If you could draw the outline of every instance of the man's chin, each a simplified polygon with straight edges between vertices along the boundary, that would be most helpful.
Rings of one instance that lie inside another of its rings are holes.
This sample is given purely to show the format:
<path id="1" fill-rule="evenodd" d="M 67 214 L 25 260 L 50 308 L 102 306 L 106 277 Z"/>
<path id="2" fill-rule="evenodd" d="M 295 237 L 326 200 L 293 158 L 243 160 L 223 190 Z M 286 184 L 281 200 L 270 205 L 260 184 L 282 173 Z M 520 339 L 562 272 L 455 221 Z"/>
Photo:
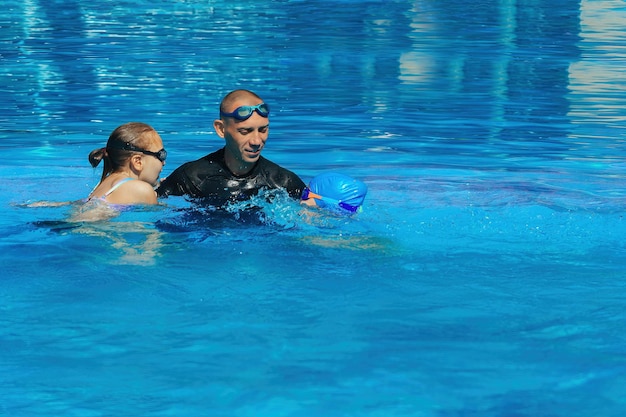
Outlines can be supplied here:
<path id="1" fill-rule="evenodd" d="M 261 153 L 260 151 L 258 152 L 247 152 L 244 156 L 244 161 L 248 163 L 253 163 L 257 162 L 260 157 Z"/>

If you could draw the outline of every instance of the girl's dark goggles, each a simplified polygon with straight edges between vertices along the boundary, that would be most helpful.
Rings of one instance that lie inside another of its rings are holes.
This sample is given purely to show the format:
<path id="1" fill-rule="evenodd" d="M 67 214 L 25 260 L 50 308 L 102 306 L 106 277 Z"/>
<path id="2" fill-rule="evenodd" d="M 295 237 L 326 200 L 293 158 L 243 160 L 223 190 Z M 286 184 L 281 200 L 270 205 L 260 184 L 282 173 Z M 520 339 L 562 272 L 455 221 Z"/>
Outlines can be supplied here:
<path id="1" fill-rule="evenodd" d="M 167 156 L 167 152 L 164 148 L 156 152 L 146 150 L 135 146 L 128 142 L 121 144 L 121 146 L 114 146 L 119 149 L 122 150 L 137 152 L 152 156 L 156 158 L 163 163 L 166 161 Z"/>
<path id="2" fill-rule="evenodd" d="M 270 110 L 268 105 L 265 103 L 261 103 L 255 106 L 241 106 L 237 108 L 231 113 L 227 113 L 220 110 L 220 115 L 223 117 L 232 117 L 236 119 L 241 121 L 246 120 L 252 116 L 255 111 L 261 116 L 267 118 L 269 115 Z"/>
<path id="3" fill-rule="evenodd" d="M 147 155 L 153 156 L 163 163 L 166 161 L 167 156 L 167 152 L 164 148 L 157 152 L 147 151 L 149 150 L 138 149 L 133 150 Z"/>

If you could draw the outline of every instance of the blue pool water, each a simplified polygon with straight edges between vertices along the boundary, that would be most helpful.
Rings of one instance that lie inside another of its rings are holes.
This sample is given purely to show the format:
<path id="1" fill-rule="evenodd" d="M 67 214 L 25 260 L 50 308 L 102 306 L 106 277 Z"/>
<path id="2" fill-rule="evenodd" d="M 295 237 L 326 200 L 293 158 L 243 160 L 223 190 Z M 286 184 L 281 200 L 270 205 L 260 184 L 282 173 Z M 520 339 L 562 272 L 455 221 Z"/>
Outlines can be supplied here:
<path id="1" fill-rule="evenodd" d="M 438 416 L 623 416 L 626 411 L 626 283 L 625 234 L 626 8 L 621 0 L 453 1 L 305 1 L 139 0 L 134 2 L 6 0 L 0 23 L 0 269 L 0 416 Z M 298 205 L 279 196 L 270 204 L 260 200 L 261 214 L 250 215 L 243 205 L 222 213 L 192 206 L 182 198 L 168 198 L 157 208 L 123 212 L 109 222 L 70 223 L 74 207 L 28 207 L 31 202 L 80 200 L 97 184 L 101 171 L 90 168 L 86 156 L 118 125 L 132 120 L 150 123 L 161 133 L 169 154 L 164 176 L 182 163 L 205 155 L 223 144 L 211 128 L 220 98 L 235 87 L 253 89 L 272 105 L 272 132 L 263 155 L 308 179 L 330 169 L 364 180 L 370 189 L 362 212 L 352 219 L 323 214 L 305 217 Z"/>

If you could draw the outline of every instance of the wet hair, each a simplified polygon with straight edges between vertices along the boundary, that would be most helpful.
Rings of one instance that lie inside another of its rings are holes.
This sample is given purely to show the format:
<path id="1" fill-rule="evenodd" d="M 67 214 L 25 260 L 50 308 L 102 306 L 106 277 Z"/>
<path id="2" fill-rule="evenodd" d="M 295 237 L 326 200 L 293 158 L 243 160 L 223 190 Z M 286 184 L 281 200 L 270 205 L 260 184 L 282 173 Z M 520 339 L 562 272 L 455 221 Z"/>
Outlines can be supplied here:
<path id="1" fill-rule="evenodd" d="M 132 155 L 138 153 L 133 151 L 125 150 L 123 148 L 125 144 L 129 143 L 139 148 L 146 149 L 150 144 L 151 136 L 145 133 L 156 132 L 150 125 L 138 122 L 130 122 L 117 127 L 111 134 L 108 139 L 106 147 L 101 148 L 91 151 L 88 158 L 90 163 L 94 168 L 98 166 L 100 161 L 104 161 L 104 167 L 100 181 L 104 180 L 107 176 L 121 168 Z"/>
<path id="2" fill-rule="evenodd" d="M 247 97 L 251 96 L 260 100 L 263 100 L 258 95 L 251 91 L 243 89 L 239 89 L 230 92 L 223 98 L 220 104 L 220 113 L 224 112 L 228 112 L 227 108 L 229 108 L 232 103 L 242 97 Z"/>

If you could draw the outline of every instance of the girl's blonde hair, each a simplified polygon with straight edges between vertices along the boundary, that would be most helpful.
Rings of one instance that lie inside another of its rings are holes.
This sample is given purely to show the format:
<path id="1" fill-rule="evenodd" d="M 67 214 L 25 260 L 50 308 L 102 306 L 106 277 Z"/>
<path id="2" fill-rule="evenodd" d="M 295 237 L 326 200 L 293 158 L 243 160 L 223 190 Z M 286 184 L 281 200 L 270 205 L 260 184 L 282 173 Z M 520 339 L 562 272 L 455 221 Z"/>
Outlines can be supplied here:
<path id="1" fill-rule="evenodd" d="M 96 168 L 103 159 L 104 165 L 102 175 L 100 181 L 104 180 L 107 176 L 123 167 L 126 162 L 132 155 L 138 153 L 130 150 L 124 150 L 125 145 L 130 144 L 139 148 L 144 149 L 150 145 L 150 135 L 146 135 L 146 133 L 156 132 L 154 128 L 147 124 L 139 122 L 130 122 L 117 127 L 111 134 L 108 139 L 106 147 L 101 148 L 91 151 L 88 158 L 91 165 Z"/>

